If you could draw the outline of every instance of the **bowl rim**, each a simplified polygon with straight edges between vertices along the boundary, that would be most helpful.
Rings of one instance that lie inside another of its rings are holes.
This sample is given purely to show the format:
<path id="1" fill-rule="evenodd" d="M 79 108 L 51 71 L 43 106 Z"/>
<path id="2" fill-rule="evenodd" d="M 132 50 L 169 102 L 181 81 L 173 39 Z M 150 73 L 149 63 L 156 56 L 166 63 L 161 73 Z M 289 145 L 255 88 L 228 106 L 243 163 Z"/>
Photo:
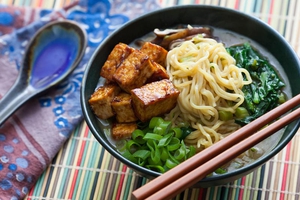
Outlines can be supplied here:
<path id="1" fill-rule="evenodd" d="M 216 6 L 210 5 L 177 5 L 177 6 L 162 8 L 152 11 L 132 20 L 129 21 L 113 32 L 97 47 L 89 61 L 88 61 L 82 81 L 80 100 L 84 118 L 90 130 L 99 143 L 112 155 L 127 166 L 135 171 L 142 173 L 144 177 L 150 178 L 154 178 L 157 176 L 161 175 L 161 173 L 153 171 L 138 165 L 129 161 L 125 158 L 114 148 L 103 139 L 97 132 L 98 132 L 94 126 L 94 124 L 88 115 L 87 110 L 89 106 L 85 98 L 85 88 L 88 77 L 88 73 L 97 54 L 106 43 L 117 34 L 124 29 L 142 19 L 144 19 L 162 12 L 173 10 L 188 9 L 212 9 L 220 11 L 224 11 L 232 13 L 236 15 L 242 16 L 256 22 L 256 23 L 260 24 L 273 33 L 276 37 L 280 39 L 289 50 L 294 58 L 298 57 L 297 55 L 283 36 L 281 35 L 267 23 L 255 17 L 237 10 L 225 7 Z M 228 172 L 224 174 L 220 174 L 216 176 L 207 177 L 199 181 L 203 183 L 225 179 L 242 174 L 246 175 L 249 170 L 254 170 L 266 162 L 282 150 L 289 142 L 294 136 L 299 128 L 300 124 L 300 120 L 297 120 L 292 128 L 289 133 L 287 137 L 281 138 L 277 145 L 266 155 L 263 156 L 256 161 L 248 164 L 244 167 Z M 298 67 L 300 71 L 300 63 L 298 60 Z"/>

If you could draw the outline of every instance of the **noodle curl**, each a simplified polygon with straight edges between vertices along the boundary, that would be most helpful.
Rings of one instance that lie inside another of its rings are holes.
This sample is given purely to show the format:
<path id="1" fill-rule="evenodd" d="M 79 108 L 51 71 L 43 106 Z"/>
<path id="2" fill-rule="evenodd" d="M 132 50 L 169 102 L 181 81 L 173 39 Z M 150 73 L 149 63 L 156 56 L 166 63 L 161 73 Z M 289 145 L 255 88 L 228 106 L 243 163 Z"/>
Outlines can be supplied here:
<path id="1" fill-rule="evenodd" d="M 245 69 L 237 67 L 235 60 L 226 50 L 223 44 L 213 39 L 196 36 L 191 40 L 182 42 L 180 45 L 170 50 L 167 56 L 167 71 L 170 76 L 170 79 L 180 92 L 177 105 L 166 117 L 169 121 L 170 119 L 174 125 L 184 122 L 188 122 L 195 130 L 185 138 L 185 143 L 196 147 L 198 151 L 208 147 L 220 140 L 228 134 L 240 128 L 234 121 L 234 119 L 223 121 L 220 119 L 219 112 L 224 111 L 234 114 L 237 107 L 238 107 L 244 102 L 244 95 L 241 89 L 243 86 L 252 82 L 249 72 Z"/>

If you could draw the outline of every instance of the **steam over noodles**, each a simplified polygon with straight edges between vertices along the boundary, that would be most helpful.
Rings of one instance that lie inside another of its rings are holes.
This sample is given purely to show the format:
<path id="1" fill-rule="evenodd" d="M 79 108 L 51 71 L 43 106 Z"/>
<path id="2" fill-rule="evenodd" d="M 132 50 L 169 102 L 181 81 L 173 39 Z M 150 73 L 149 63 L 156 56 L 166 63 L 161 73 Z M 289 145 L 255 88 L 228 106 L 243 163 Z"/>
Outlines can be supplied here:
<path id="1" fill-rule="evenodd" d="M 165 118 L 172 121 L 173 124 L 188 123 L 196 130 L 186 137 L 185 144 L 194 145 L 199 151 L 210 146 L 224 137 L 228 134 L 238 129 L 239 125 L 235 123 L 233 119 L 225 121 L 220 120 L 220 111 L 225 111 L 234 114 L 236 109 L 244 102 L 244 96 L 242 90 L 243 86 L 252 82 L 249 72 L 245 69 L 235 66 L 235 59 L 228 54 L 223 44 L 213 39 L 196 36 L 191 40 L 183 42 L 178 46 L 169 51 L 167 58 L 167 70 L 171 80 L 175 86 L 180 92 L 177 105 Z"/>

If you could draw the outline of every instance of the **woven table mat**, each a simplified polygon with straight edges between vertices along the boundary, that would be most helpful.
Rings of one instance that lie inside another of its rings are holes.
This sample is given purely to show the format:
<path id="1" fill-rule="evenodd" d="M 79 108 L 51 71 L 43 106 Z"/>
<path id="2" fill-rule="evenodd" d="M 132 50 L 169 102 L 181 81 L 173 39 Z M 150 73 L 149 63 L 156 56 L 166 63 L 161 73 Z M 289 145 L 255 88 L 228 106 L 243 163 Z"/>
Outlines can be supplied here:
<path id="1" fill-rule="evenodd" d="M 85 122 L 82 122 L 73 132 L 70 138 L 59 152 L 51 164 L 40 178 L 33 189 L 29 193 L 26 199 L 121 199 L 130 199 L 132 191 L 148 182 L 149 180 L 137 174 L 114 158 L 98 143 L 89 130 Z M 174 199 L 291 199 L 299 199 L 300 191 L 300 136 L 299 130 L 292 141 L 278 154 L 261 167 L 252 173 L 240 179 L 222 186 L 207 188 L 188 189 Z M 300 37 L 300 2 L 297 0 L 229 0 L 160 0 L 159 2 L 162 7 L 167 7 L 175 5 L 192 4 L 199 4 L 216 5 L 236 9 L 256 17 L 266 22 L 283 35 L 300 56 L 299 35 Z M 71 0 L 0 0 L 0 4 L 57 9 L 74 2 Z"/>

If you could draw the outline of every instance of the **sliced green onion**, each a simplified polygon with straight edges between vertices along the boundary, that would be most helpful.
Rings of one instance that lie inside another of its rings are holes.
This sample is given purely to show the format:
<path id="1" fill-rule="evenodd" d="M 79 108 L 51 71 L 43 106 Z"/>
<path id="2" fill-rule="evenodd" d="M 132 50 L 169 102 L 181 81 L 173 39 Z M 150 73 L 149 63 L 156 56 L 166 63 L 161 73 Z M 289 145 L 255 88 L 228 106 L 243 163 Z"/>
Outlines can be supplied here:
<path id="1" fill-rule="evenodd" d="M 150 157 L 152 156 L 148 157 L 147 162 L 147 164 L 154 165 L 158 165 L 163 166 L 163 162 L 160 160 L 154 160 Z"/>
<path id="2" fill-rule="evenodd" d="M 142 130 L 138 129 L 137 129 L 133 131 L 132 135 L 132 139 L 136 142 L 140 144 L 144 144 L 146 141 L 142 138 L 146 135 L 145 134 Z"/>
<path id="3" fill-rule="evenodd" d="M 171 121 L 164 120 L 160 117 L 154 117 L 149 121 L 148 126 L 142 129 L 136 129 L 132 134 L 132 139 L 127 141 L 125 140 L 126 145 L 120 144 L 118 148 L 124 157 L 133 162 L 141 166 L 144 166 L 150 169 L 163 173 L 179 164 L 181 162 L 194 155 L 196 151 L 194 147 L 187 147 L 184 143 L 183 139 L 195 129 L 190 127 L 184 122 L 179 126 L 171 128 L 172 124 Z"/>
<path id="4" fill-rule="evenodd" d="M 285 97 L 284 93 L 280 93 L 278 97 L 278 103 L 281 104 L 285 102 L 286 101 L 286 97 Z"/>
<path id="5" fill-rule="evenodd" d="M 174 157 L 176 160 L 181 162 L 183 159 L 184 161 L 184 159 L 186 155 L 186 147 L 184 144 L 182 145 L 181 146 L 179 149 L 178 148 L 174 154 Z"/>
<path id="6" fill-rule="evenodd" d="M 253 100 L 252 101 L 256 104 L 257 104 L 261 101 L 260 100 L 258 92 L 254 92 L 253 96 Z"/>
<path id="7" fill-rule="evenodd" d="M 177 161 L 169 150 L 168 152 L 169 158 L 166 160 L 170 159 L 172 162 L 177 163 L 177 166 L 180 162 L 178 160 Z"/>
<path id="8" fill-rule="evenodd" d="M 165 148 L 161 148 L 161 153 L 160 151 L 161 155 L 160 153 L 161 161 L 165 162 L 169 157 L 169 154 L 167 149 Z"/>
<path id="9" fill-rule="evenodd" d="M 137 164 L 141 166 L 144 166 L 146 162 L 146 160 L 149 156 L 150 155 L 150 151 L 146 150 L 137 150 L 132 156 L 137 159 Z"/>
<path id="10" fill-rule="evenodd" d="M 182 131 L 179 127 L 175 127 L 170 130 L 174 132 L 174 136 L 179 139 L 181 139 L 182 135 L 183 135 Z"/>
<path id="11" fill-rule="evenodd" d="M 162 147 L 167 146 L 170 142 L 172 138 L 173 134 L 174 133 L 170 133 L 166 135 L 161 139 L 159 140 L 158 147 Z"/>
<path id="12" fill-rule="evenodd" d="M 138 162 L 136 158 L 126 149 L 122 154 L 124 157 L 132 162 L 137 163 Z"/>
<path id="13" fill-rule="evenodd" d="M 167 159 L 165 164 L 167 168 L 168 167 L 170 169 L 171 169 L 178 165 L 177 163 L 170 159 Z"/>
<path id="14" fill-rule="evenodd" d="M 153 163 L 158 164 L 160 161 L 160 151 L 157 146 L 156 142 L 152 140 L 148 140 L 150 141 L 147 141 L 147 146 L 149 147 L 150 151 L 150 155 L 153 162 Z"/>
<path id="15" fill-rule="evenodd" d="M 242 107 L 239 107 L 237 108 L 236 109 L 235 115 L 237 117 L 235 118 L 242 119 L 246 117 L 250 115 L 249 114 L 246 108 Z"/>
<path id="16" fill-rule="evenodd" d="M 223 174 L 227 172 L 226 170 L 222 168 L 217 168 L 219 169 L 215 170 L 215 173 L 219 174 Z"/>
<path id="17" fill-rule="evenodd" d="M 158 134 L 150 133 L 146 133 L 146 135 L 142 138 L 145 140 L 154 140 L 158 141 L 164 137 Z"/>
<path id="18" fill-rule="evenodd" d="M 175 138 L 173 137 L 170 142 L 168 146 L 167 145 L 167 149 L 170 151 L 174 151 L 177 150 L 180 146 L 180 140 L 177 138 Z"/>
<path id="19" fill-rule="evenodd" d="M 137 150 L 136 152 L 132 154 L 135 158 L 142 158 L 140 159 L 146 160 L 150 155 L 151 154 L 150 151 L 146 150 Z"/>
<path id="20" fill-rule="evenodd" d="M 140 159 L 142 158 L 137 158 L 137 164 L 140 166 L 144 166 L 146 164 L 146 160 Z"/>
<path id="21" fill-rule="evenodd" d="M 126 149 L 131 153 L 133 153 L 139 149 L 140 145 L 136 142 L 132 140 L 128 140 L 128 142 L 126 144 Z"/>
<path id="22" fill-rule="evenodd" d="M 164 121 L 164 119 L 160 117 L 155 117 L 151 118 L 151 119 L 149 123 L 149 128 L 154 129 L 154 127 L 159 126 L 160 123 Z"/>
<path id="23" fill-rule="evenodd" d="M 220 110 L 219 113 L 220 120 L 225 121 L 227 121 L 233 119 L 233 113 L 232 113 L 228 111 Z"/>
<path id="24" fill-rule="evenodd" d="M 163 134 L 165 134 L 169 132 L 171 125 L 171 121 L 164 121 L 160 123 L 159 126 L 160 127 L 162 128 L 163 132 Z"/>
<path id="25" fill-rule="evenodd" d="M 189 152 L 187 154 L 187 158 L 189 158 L 195 155 L 196 153 L 196 148 L 195 147 L 191 145 L 190 147 L 189 145 Z"/>
<path id="26" fill-rule="evenodd" d="M 155 126 L 157 127 L 154 127 L 153 132 L 154 133 L 159 135 L 163 135 L 165 132 L 163 128 L 159 126 Z"/>
<path id="27" fill-rule="evenodd" d="M 161 173 L 163 173 L 167 170 L 165 168 L 159 165 L 146 165 L 147 168 L 151 170 L 157 171 Z"/>

